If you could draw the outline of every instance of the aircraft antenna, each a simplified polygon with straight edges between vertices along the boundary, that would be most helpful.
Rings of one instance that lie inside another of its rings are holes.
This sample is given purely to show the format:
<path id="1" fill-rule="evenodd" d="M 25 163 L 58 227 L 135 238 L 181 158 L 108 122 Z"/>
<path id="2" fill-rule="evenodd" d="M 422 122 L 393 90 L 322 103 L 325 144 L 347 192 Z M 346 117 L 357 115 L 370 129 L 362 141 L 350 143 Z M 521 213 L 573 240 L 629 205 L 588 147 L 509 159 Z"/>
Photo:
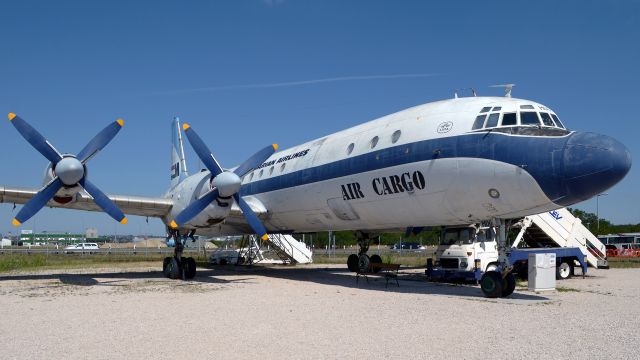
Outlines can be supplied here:
<path id="1" fill-rule="evenodd" d="M 511 96 L 512 90 L 515 85 L 516 84 L 499 84 L 497 85 L 492 85 L 489 87 L 496 88 L 504 88 L 505 93 L 504 96 L 510 98 L 511 98 Z"/>

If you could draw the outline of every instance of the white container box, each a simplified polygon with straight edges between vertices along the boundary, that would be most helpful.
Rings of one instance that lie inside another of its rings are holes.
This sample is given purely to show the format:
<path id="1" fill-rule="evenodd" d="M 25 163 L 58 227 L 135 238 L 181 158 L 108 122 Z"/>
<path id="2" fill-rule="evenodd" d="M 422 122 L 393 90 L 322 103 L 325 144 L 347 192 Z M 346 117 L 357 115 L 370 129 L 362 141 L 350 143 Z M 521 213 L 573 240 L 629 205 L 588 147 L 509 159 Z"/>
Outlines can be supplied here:
<path id="1" fill-rule="evenodd" d="M 542 291 L 555 290 L 556 284 L 556 254 L 550 253 L 536 253 L 528 255 L 528 289 L 531 291 Z"/>

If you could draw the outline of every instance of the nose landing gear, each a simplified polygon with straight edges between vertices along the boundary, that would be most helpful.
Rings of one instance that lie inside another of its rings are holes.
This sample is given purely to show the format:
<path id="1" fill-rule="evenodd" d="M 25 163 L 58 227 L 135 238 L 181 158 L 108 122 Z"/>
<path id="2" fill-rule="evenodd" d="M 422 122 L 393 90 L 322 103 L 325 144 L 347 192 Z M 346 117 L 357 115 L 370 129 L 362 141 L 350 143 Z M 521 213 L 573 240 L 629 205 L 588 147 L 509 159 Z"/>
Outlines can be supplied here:
<path id="1" fill-rule="evenodd" d="M 483 293 L 487 298 L 508 297 L 515 291 L 516 281 L 513 271 L 513 267 L 508 257 L 508 249 L 506 238 L 507 225 L 505 219 L 497 219 L 493 222 L 497 230 L 497 241 L 498 259 L 499 265 L 497 269 L 492 271 L 486 271 L 480 280 L 480 286 Z"/>
<path id="2" fill-rule="evenodd" d="M 357 230 L 356 235 L 358 244 L 360 248 L 358 254 L 352 254 L 348 257 L 347 262 L 347 266 L 350 271 L 355 272 L 364 273 L 369 271 L 371 263 L 382 263 L 382 259 L 379 255 L 375 254 L 370 257 L 366 254 L 369 248 L 370 240 L 370 235 Z M 373 272 L 378 272 L 380 268 L 375 268 Z"/>

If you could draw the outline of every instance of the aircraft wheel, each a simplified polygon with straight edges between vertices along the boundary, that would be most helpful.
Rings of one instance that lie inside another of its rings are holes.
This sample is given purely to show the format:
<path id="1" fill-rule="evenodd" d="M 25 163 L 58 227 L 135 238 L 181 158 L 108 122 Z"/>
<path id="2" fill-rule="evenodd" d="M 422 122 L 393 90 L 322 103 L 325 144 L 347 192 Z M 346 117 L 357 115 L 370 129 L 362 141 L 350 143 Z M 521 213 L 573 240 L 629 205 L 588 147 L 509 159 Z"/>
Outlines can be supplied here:
<path id="1" fill-rule="evenodd" d="M 192 279 L 195 277 L 196 273 L 196 264 L 195 260 L 191 257 L 187 258 L 183 260 L 184 263 L 185 279 Z"/>
<path id="2" fill-rule="evenodd" d="M 572 276 L 573 272 L 573 265 L 570 260 L 563 260 L 565 259 L 561 260 L 560 264 L 556 269 L 556 278 L 559 280 L 563 280 L 568 279 Z"/>
<path id="3" fill-rule="evenodd" d="M 480 286 L 482 291 L 486 297 L 491 298 L 496 298 L 502 295 L 502 277 L 500 273 L 496 271 L 490 271 L 484 273 L 480 281 Z"/>
<path id="4" fill-rule="evenodd" d="M 503 280 L 502 283 L 502 289 L 501 296 L 503 297 L 507 297 L 511 295 L 514 291 L 516 286 L 516 280 L 515 275 L 511 272 L 509 272 Z"/>
<path id="5" fill-rule="evenodd" d="M 169 276 L 169 274 L 167 270 L 168 265 L 171 260 L 171 257 L 165 257 L 163 261 L 163 272 L 164 276 L 168 278 Z"/>
<path id="6" fill-rule="evenodd" d="M 358 270 L 358 255 L 354 254 L 351 254 L 348 258 L 347 262 L 347 266 L 350 272 L 357 272 Z"/>
<path id="7" fill-rule="evenodd" d="M 180 267 L 177 260 L 173 257 L 170 257 L 166 267 L 166 276 L 171 279 L 177 279 L 181 278 L 180 269 Z"/>
<path id="8" fill-rule="evenodd" d="M 382 263 L 382 260 L 380 256 L 376 254 L 375 254 L 370 257 L 370 263 L 373 264 L 375 263 L 380 264 Z M 377 268 L 373 269 L 373 272 L 378 273 L 380 270 L 380 268 Z"/>
<path id="9" fill-rule="evenodd" d="M 358 269 L 361 273 L 366 272 L 368 272 L 370 265 L 371 261 L 369 256 L 365 254 L 358 256 Z"/>

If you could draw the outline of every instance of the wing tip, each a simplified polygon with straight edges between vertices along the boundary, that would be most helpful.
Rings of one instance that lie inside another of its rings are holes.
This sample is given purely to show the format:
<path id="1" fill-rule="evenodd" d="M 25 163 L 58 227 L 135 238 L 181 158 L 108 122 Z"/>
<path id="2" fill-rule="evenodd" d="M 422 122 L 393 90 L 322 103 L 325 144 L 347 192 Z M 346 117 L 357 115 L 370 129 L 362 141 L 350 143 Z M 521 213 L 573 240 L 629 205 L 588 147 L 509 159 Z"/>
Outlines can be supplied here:
<path id="1" fill-rule="evenodd" d="M 10 113 L 8 114 L 8 118 L 11 122 L 16 116 L 16 114 L 14 113 Z"/>
<path id="2" fill-rule="evenodd" d="M 21 224 L 20 220 L 19 222 L 15 217 L 12 221 L 12 225 L 16 227 L 20 226 Z"/>
<path id="3" fill-rule="evenodd" d="M 124 122 L 123 119 L 120 119 L 116 120 L 116 121 L 120 127 L 123 127 L 124 126 Z"/>

